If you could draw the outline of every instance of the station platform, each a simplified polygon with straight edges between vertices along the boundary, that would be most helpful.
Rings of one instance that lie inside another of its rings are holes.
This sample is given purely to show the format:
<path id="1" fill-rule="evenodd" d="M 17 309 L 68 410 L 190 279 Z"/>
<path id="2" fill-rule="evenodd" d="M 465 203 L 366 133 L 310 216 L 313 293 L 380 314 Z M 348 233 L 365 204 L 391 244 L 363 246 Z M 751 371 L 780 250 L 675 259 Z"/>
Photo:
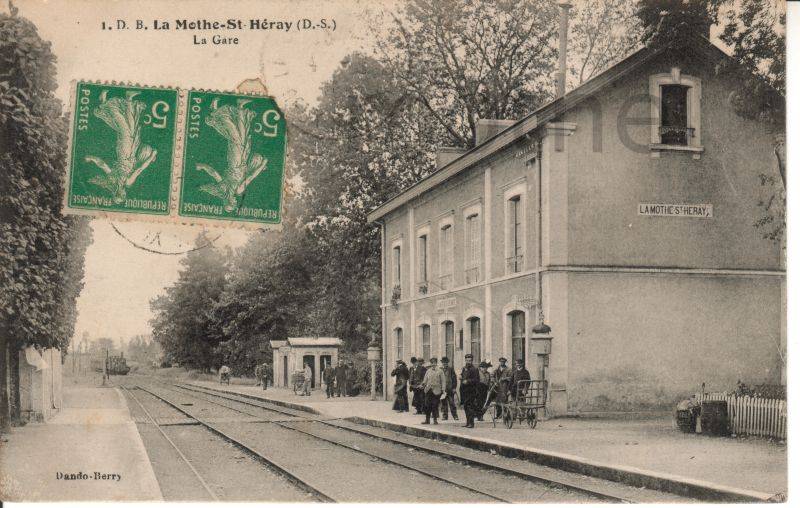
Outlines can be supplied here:
<path id="1" fill-rule="evenodd" d="M 690 492 L 695 490 L 728 494 L 743 501 L 783 500 L 787 489 L 787 443 L 757 438 L 727 438 L 682 433 L 674 427 L 671 416 L 630 419 L 590 418 L 554 418 L 539 422 L 535 430 L 517 424 L 510 430 L 499 424 L 494 428 L 488 415 L 472 429 L 464 428 L 464 410 L 459 408 L 460 421 L 439 421 L 439 425 L 422 425 L 423 416 L 392 411 L 390 401 L 370 401 L 369 396 L 327 398 L 322 390 L 314 391 L 311 396 L 296 396 L 291 390 L 234 384 L 224 386 L 214 382 L 192 381 L 197 385 L 256 397 L 330 417 L 345 418 L 361 423 L 450 442 L 495 453 L 523 458 L 558 468 L 576 471 L 589 475 L 670 491 Z"/>
<path id="2" fill-rule="evenodd" d="M 12 428 L 0 444 L 0 500 L 14 502 L 67 501 L 162 501 L 162 495 L 140 436 L 121 393 L 115 388 L 72 383 L 69 377 L 64 379 L 64 407 L 51 419 L 44 423 L 30 423 L 24 426 Z"/>

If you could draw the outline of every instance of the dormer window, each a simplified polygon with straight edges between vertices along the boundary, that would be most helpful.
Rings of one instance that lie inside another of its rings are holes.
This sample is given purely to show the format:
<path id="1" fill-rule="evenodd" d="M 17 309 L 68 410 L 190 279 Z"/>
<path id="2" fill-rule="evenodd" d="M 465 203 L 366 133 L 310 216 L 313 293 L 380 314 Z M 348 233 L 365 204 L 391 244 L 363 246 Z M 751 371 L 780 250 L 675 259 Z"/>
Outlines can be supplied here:
<path id="1" fill-rule="evenodd" d="M 661 150 L 678 150 L 695 152 L 694 157 L 699 158 L 703 149 L 700 136 L 701 87 L 700 89 L 700 79 L 683 74 L 679 68 L 672 68 L 671 72 L 650 76 L 651 113 L 653 120 L 652 125 L 651 148 L 654 157 L 658 157 Z"/>

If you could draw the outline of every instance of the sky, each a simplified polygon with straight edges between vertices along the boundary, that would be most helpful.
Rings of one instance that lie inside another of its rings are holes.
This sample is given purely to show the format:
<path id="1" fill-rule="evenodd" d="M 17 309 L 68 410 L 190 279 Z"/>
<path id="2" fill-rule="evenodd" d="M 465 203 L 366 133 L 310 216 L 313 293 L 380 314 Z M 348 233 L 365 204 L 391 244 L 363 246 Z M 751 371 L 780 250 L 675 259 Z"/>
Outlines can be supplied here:
<path id="1" fill-rule="evenodd" d="M 159 1 L 113 2 L 105 0 L 15 0 L 20 14 L 35 23 L 42 38 L 52 43 L 52 49 L 57 58 L 58 97 L 69 107 L 70 82 L 77 79 L 126 82 L 160 86 L 232 90 L 244 79 L 260 78 L 281 106 L 298 99 L 313 104 L 318 95 L 320 85 L 330 77 L 345 55 L 362 47 L 369 36 L 366 23 L 375 13 L 377 3 L 350 0 L 318 2 L 295 0 L 288 2 L 264 1 L 195 1 L 169 2 Z M 84 288 L 78 300 L 78 315 L 75 336 L 126 338 L 138 334 L 150 334 L 150 300 L 177 280 L 181 256 L 152 254 L 134 247 L 128 240 L 155 250 L 179 252 L 188 249 L 202 228 L 194 226 L 169 226 L 132 222 L 114 222 L 117 232 L 108 220 L 93 219 L 93 241 L 86 253 Z M 246 26 L 251 19 L 298 22 L 302 18 L 336 20 L 336 31 L 268 31 L 202 32 L 152 29 L 153 20 L 166 20 L 173 24 L 179 19 L 196 20 L 205 18 L 211 20 L 241 19 Z M 236 247 L 243 245 L 249 236 L 241 230 L 216 229 L 221 234 L 218 243 Z M 102 21 L 113 27 L 119 18 L 132 27 L 138 18 L 151 27 L 147 30 L 102 30 Z M 213 45 L 210 40 L 214 32 L 239 39 L 239 45 Z M 208 40 L 208 45 L 195 45 L 192 40 L 195 34 Z M 0 9 L 8 10 L 5 1 Z"/>

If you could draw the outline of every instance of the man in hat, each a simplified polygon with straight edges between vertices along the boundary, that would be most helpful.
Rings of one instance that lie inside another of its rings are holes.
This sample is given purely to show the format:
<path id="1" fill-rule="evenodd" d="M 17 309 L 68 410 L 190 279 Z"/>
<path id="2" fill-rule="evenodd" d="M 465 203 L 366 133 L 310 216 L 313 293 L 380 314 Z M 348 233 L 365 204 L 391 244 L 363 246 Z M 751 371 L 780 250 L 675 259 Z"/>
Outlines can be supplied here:
<path id="1" fill-rule="evenodd" d="M 516 398 L 517 394 L 517 383 L 520 381 L 527 381 L 531 379 L 530 374 L 525 367 L 522 358 L 515 359 L 515 367 L 510 377 L 509 388 L 510 393 L 513 398 Z"/>
<path id="2" fill-rule="evenodd" d="M 327 360 L 323 372 L 323 380 L 326 386 L 326 398 L 330 398 L 334 396 L 335 370 L 331 365 Z"/>
<path id="3" fill-rule="evenodd" d="M 438 368 L 438 363 L 437 358 L 431 358 L 422 383 L 422 389 L 425 396 L 425 420 L 422 424 L 429 424 L 431 416 L 433 416 L 433 424 L 438 424 L 439 408 L 440 400 L 445 397 L 446 381 L 442 370 Z"/>
<path id="4" fill-rule="evenodd" d="M 462 370 L 461 375 L 462 397 L 462 402 L 464 406 L 467 421 L 464 427 L 470 428 L 474 428 L 474 421 L 478 412 L 477 391 L 480 378 L 478 370 L 473 364 L 473 355 L 468 353 L 465 357 L 465 365 Z"/>
<path id="5" fill-rule="evenodd" d="M 446 381 L 445 397 L 441 402 L 441 412 L 443 420 L 448 420 L 448 406 L 454 420 L 458 420 L 457 409 L 455 401 L 455 394 L 458 382 L 454 369 L 449 364 L 449 359 L 446 357 L 441 357 L 441 369 Z"/>
<path id="6" fill-rule="evenodd" d="M 419 363 L 415 356 L 410 359 L 412 366 L 409 370 L 409 386 L 413 393 L 412 406 L 416 409 L 415 414 L 423 414 L 425 403 L 424 405 L 425 396 L 421 386 L 427 369 L 423 366 L 421 360 Z"/>
<path id="7" fill-rule="evenodd" d="M 341 397 L 342 395 L 346 395 L 346 389 L 347 367 L 344 362 L 344 360 L 340 358 L 337 365 L 334 370 L 334 374 L 336 385 L 336 396 Z"/>
<path id="8" fill-rule="evenodd" d="M 494 399 L 496 402 L 503 403 L 507 402 L 508 388 L 511 374 L 511 370 L 507 365 L 507 359 L 503 357 L 498 360 L 499 364 L 493 373 L 493 380 L 495 384 L 495 392 Z"/>
<path id="9" fill-rule="evenodd" d="M 486 405 L 488 392 L 491 381 L 491 375 L 487 369 L 492 366 L 490 363 L 483 361 L 479 365 L 479 381 L 476 392 L 477 412 L 477 417 L 479 421 L 483 421 L 483 416 Z"/>

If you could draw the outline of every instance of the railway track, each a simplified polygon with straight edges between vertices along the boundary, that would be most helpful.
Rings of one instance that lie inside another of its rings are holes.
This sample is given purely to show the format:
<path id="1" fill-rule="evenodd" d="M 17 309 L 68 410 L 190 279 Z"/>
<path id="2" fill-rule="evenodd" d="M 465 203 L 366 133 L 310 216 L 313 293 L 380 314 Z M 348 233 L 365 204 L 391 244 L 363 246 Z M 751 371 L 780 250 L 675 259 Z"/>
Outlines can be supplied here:
<path id="1" fill-rule="evenodd" d="M 192 472 L 205 491 L 212 500 L 219 501 L 219 497 L 215 493 L 190 461 L 176 444 L 164 431 L 162 427 L 141 402 L 132 390 L 126 387 L 122 387 L 136 403 L 154 427 L 160 434 L 170 445 L 177 453 L 183 462 Z"/>
<path id="2" fill-rule="evenodd" d="M 273 460 L 220 429 L 219 426 L 190 413 L 183 408 L 152 391 L 141 386 L 135 387 L 147 393 L 185 415 L 213 433 L 245 452 L 257 461 L 262 463 L 300 489 L 314 496 L 318 501 L 327 502 L 336 502 L 333 498 L 312 485 L 311 481 L 292 472 L 285 466 Z M 159 425 L 151 416 L 152 424 Z M 181 452 L 182 457 L 188 462 Z"/>
<path id="3" fill-rule="evenodd" d="M 475 497 L 477 501 L 510 503 L 522 501 L 515 495 L 504 495 L 502 488 L 487 489 L 485 485 L 492 485 L 491 481 L 470 481 L 472 471 L 490 472 L 508 482 L 516 481 L 545 488 L 539 496 L 551 491 L 572 493 L 591 501 L 615 502 L 619 503 L 687 500 L 670 494 L 649 492 L 571 473 L 567 473 L 528 463 L 515 465 L 513 460 L 489 456 L 476 459 L 474 452 L 447 444 L 362 426 L 337 419 L 328 419 L 302 411 L 288 408 L 264 401 L 209 388 L 172 383 L 161 384 L 155 390 L 165 389 L 182 397 L 190 397 L 261 422 L 328 444 L 388 465 L 417 473 L 451 487 L 463 490 Z M 329 492 L 312 479 L 298 474 L 291 466 L 254 449 L 216 423 L 200 417 L 171 401 L 167 395 L 139 386 L 141 390 L 160 400 L 251 455 L 321 501 L 338 501 L 335 494 Z M 442 458 L 445 464 L 455 462 L 468 466 L 466 475 L 463 468 L 441 467 Z M 409 457 L 409 450 L 417 452 L 413 457 Z M 537 497 L 533 496 L 526 501 L 536 501 Z M 265 414 L 273 417 L 265 420 Z"/>

